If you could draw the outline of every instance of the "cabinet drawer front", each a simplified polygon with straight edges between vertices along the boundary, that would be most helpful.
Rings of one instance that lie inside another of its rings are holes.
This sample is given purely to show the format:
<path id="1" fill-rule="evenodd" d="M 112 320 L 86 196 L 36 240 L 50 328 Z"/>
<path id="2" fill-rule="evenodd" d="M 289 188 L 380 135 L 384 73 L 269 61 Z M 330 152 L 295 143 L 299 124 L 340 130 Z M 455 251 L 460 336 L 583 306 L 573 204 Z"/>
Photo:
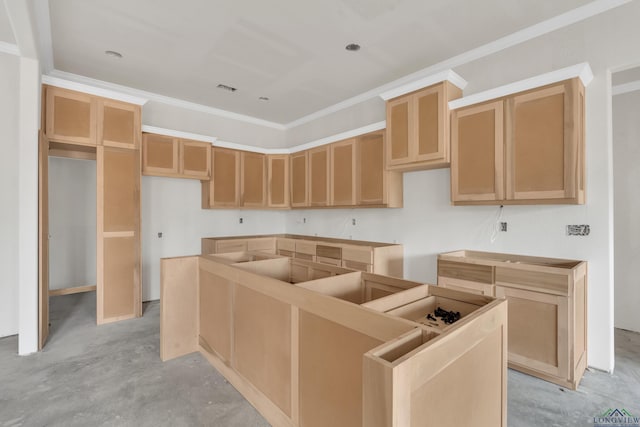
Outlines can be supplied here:
<path id="1" fill-rule="evenodd" d="M 295 250 L 295 245 L 296 243 L 294 239 L 281 238 L 277 238 L 277 249 L 279 249 L 294 252 Z"/>
<path id="2" fill-rule="evenodd" d="M 562 274 L 556 274 L 544 272 L 505 268 L 501 267 L 496 267 L 496 284 L 504 286 L 530 290 L 559 295 L 568 295 L 569 285 L 569 276 Z"/>
<path id="3" fill-rule="evenodd" d="M 495 286 L 490 284 L 486 284 L 464 280 L 441 276 L 438 276 L 438 286 L 450 289 L 457 290 L 479 295 L 491 296 L 495 296 Z"/>
<path id="4" fill-rule="evenodd" d="M 302 259 L 310 261 L 315 261 L 315 256 L 313 255 L 304 253 L 296 252 L 294 255 L 294 257 L 298 259 Z"/>
<path id="5" fill-rule="evenodd" d="M 372 248 L 368 247 L 343 247 L 342 252 L 342 256 L 343 260 L 353 261 L 362 263 L 367 264 L 373 264 L 373 255 Z"/>
<path id="6" fill-rule="evenodd" d="M 276 244 L 275 242 L 275 238 L 258 238 L 254 239 L 250 239 L 247 246 L 249 251 L 264 251 L 275 252 L 275 248 Z"/>
<path id="7" fill-rule="evenodd" d="M 216 242 L 216 253 L 242 252 L 247 251 L 247 240 L 224 240 Z"/>
<path id="8" fill-rule="evenodd" d="M 295 250 L 297 253 L 301 253 L 311 255 L 315 255 L 316 253 L 316 244 L 315 242 L 305 241 L 296 241 L 295 244 Z"/>
<path id="9" fill-rule="evenodd" d="M 294 253 L 295 252 L 281 249 L 278 249 L 277 252 L 278 255 L 285 256 L 292 258 L 294 257 Z"/>
<path id="10" fill-rule="evenodd" d="M 316 245 L 316 254 L 318 257 L 329 258 L 340 260 L 342 257 L 342 249 L 341 247 L 321 245 Z"/>
<path id="11" fill-rule="evenodd" d="M 332 265 L 337 266 L 341 266 L 342 262 L 340 259 L 329 258 L 320 256 L 316 256 L 316 262 L 324 264 Z"/>
<path id="12" fill-rule="evenodd" d="M 360 271 L 372 273 L 373 269 L 371 264 L 354 261 L 347 260 L 343 260 L 342 263 L 342 267 Z"/>
<path id="13" fill-rule="evenodd" d="M 447 277 L 481 283 L 488 284 L 493 284 L 493 267 L 482 265 L 457 262 L 438 260 L 438 276 Z"/>

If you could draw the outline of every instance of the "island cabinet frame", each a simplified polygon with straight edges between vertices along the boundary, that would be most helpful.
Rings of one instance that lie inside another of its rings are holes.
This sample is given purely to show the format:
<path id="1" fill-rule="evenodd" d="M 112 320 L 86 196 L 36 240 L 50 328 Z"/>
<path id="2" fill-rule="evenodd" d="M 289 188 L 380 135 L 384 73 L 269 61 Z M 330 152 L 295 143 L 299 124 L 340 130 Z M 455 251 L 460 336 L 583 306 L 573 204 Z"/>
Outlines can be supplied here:
<path id="1" fill-rule="evenodd" d="M 506 301 L 443 289 L 414 282 L 277 256 L 245 253 L 162 259 L 161 264 L 161 333 L 160 356 L 163 361 L 198 351 L 274 426 L 408 427 L 418 425 L 462 425 L 486 427 L 506 426 Z M 463 311 L 463 317 L 452 325 L 439 327 L 420 323 L 426 311 L 434 309 L 436 304 Z M 326 272 L 328 277 L 292 284 L 292 272 L 296 266 Z M 444 384 L 455 396 L 443 392 Z"/>
<path id="2" fill-rule="evenodd" d="M 576 389 L 587 366 L 587 263 L 583 261 L 536 257 L 463 250 L 438 255 L 438 285 L 446 288 L 506 299 L 509 303 L 509 367 L 572 389 Z"/>

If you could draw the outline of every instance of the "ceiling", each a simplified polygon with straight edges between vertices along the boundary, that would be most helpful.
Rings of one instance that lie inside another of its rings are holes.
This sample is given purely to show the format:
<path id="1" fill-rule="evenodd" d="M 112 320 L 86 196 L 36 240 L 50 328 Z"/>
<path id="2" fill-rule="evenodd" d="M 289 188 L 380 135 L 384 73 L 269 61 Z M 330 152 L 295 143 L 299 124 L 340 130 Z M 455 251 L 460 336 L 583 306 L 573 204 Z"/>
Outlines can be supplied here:
<path id="1" fill-rule="evenodd" d="M 312 1 L 286 0 L 251 0 L 221 1 L 199 0 L 56 0 L 49 3 L 54 64 L 55 69 L 197 103 L 278 123 L 288 123 L 399 78 L 590 2 L 586 0 L 334 0 Z M 344 47 L 353 41 L 363 46 L 359 52 L 347 52 Z M 219 83 L 238 88 L 232 93 L 215 88 Z M 106 50 L 118 51 L 124 56 L 119 59 L 104 55 Z M 261 101 L 258 97 L 268 97 L 270 101 Z M 0 14 L 0 30 L 4 24 Z"/>
<path id="2" fill-rule="evenodd" d="M 616 72 L 612 74 L 612 85 L 615 86 L 640 81 L 640 67 L 634 67 L 624 71 Z"/>
<path id="3" fill-rule="evenodd" d="M 4 3 L 0 5 L 0 42 L 4 42 L 14 44 L 15 40 L 10 22 L 7 13 Z"/>

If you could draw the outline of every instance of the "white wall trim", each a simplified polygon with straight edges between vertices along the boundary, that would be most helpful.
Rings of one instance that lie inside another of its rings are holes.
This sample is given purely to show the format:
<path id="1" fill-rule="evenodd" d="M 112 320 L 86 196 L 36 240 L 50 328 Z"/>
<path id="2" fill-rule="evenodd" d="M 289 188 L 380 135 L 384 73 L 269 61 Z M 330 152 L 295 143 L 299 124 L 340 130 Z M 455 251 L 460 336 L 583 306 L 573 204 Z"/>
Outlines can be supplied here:
<path id="1" fill-rule="evenodd" d="M 468 82 L 456 73 L 449 69 L 415 81 L 407 84 L 405 84 L 391 90 L 383 92 L 379 95 L 385 101 L 423 88 L 438 83 L 445 81 L 449 81 L 460 89 L 464 89 L 467 85 Z"/>
<path id="2" fill-rule="evenodd" d="M 213 146 L 218 147 L 233 149 L 243 151 L 247 151 L 265 154 L 267 155 L 276 154 L 290 154 L 291 152 L 288 148 L 278 149 L 272 149 L 257 147 L 225 141 L 218 140 Z"/>
<path id="3" fill-rule="evenodd" d="M 139 105 L 143 105 L 149 100 L 147 99 L 134 96 L 121 92 L 85 84 L 47 75 L 42 75 L 42 83 L 62 88 L 81 92 L 112 99 Z"/>
<path id="4" fill-rule="evenodd" d="M 561 81 L 577 77 L 581 79 L 585 87 L 593 80 L 593 74 L 589 65 L 585 62 L 561 69 L 515 82 L 458 99 L 449 102 L 449 109 L 452 110 L 466 106 L 510 95 L 511 94 L 520 92 Z"/>
<path id="5" fill-rule="evenodd" d="M 0 52 L 6 53 L 11 55 L 20 56 L 20 50 L 17 44 L 8 43 L 3 41 L 0 41 Z"/>
<path id="6" fill-rule="evenodd" d="M 217 138 L 215 137 L 187 132 L 163 128 L 147 125 L 142 125 L 142 132 L 146 132 L 151 133 L 187 139 L 198 141 L 209 142 L 213 144 L 217 141 Z"/>
<path id="7" fill-rule="evenodd" d="M 375 123 L 351 130 L 336 134 L 290 148 L 288 152 L 292 153 L 317 147 L 342 140 L 347 139 L 371 132 L 383 129 L 386 127 L 386 121 L 381 121 Z"/>
<path id="8" fill-rule="evenodd" d="M 623 94 L 640 90 L 640 80 L 636 80 L 638 81 L 634 81 L 622 84 L 617 85 L 612 87 L 612 95 L 614 96 Z"/>

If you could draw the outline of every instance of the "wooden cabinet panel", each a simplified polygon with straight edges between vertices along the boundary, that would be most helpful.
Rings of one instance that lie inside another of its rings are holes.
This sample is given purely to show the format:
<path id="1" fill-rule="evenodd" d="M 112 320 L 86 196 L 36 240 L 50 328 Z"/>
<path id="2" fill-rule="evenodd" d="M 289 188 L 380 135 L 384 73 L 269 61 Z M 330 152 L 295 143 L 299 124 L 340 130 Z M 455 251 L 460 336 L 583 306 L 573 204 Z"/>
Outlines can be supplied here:
<path id="1" fill-rule="evenodd" d="M 233 207 L 238 207 L 240 196 L 240 151 L 216 147 L 212 147 L 212 176 L 211 181 L 202 181 L 202 208 Z"/>
<path id="2" fill-rule="evenodd" d="M 49 140 L 93 146 L 97 145 L 97 99 L 90 95 L 55 87 L 50 86 L 46 87 L 46 135 Z"/>
<path id="3" fill-rule="evenodd" d="M 247 244 L 247 251 L 261 251 L 271 253 L 275 253 L 276 249 L 276 237 L 262 237 L 260 238 L 254 238 L 248 239 Z"/>
<path id="4" fill-rule="evenodd" d="M 322 146 L 308 151 L 309 163 L 309 204 L 312 206 L 327 206 L 329 201 L 330 177 L 330 152 L 328 146 Z"/>
<path id="5" fill-rule="evenodd" d="M 308 183 L 307 179 L 308 163 L 308 153 L 307 151 L 292 154 L 290 158 L 291 172 L 291 207 L 303 207 L 308 206 L 309 202 L 308 193 Z"/>
<path id="6" fill-rule="evenodd" d="M 267 158 L 268 180 L 267 178 L 268 188 L 267 194 L 268 200 L 267 202 L 269 207 L 278 208 L 287 208 L 290 206 L 289 197 L 289 156 L 285 155 L 269 155 Z"/>
<path id="7" fill-rule="evenodd" d="M 232 239 L 230 240 L 220 240 L 216 242 L 216 249 L 215 253 L 245 252 L 248 250 L 248 243 L 246 239 Z"/>
<path id="8" fill-rule="evenodd" d="M 442 276 L 438 276 L 438 285 L 445 288 L 452 289 L 475 294 L 480 295 L 495 296 L 495 285 L 482 283 Z"/>
<path id="9" fill-rule="evenodd" d="M 356 201 L 356 139 L 352 139 L 336 143 L 330 145 L 331 183 L 330 194 L 331 206 L 348 206 L 355 205 Z"/>
<path id="10" fill-rule="evenodd" d="M 123 148 L 136 149 L 140 148 L 141 130 L 141 110 L 140 106 L 112 100 L 108 99 L 101 99 L 98 103 L 98 143 L 107 146 Z"/>
<path id="11" fill-rule="evenodd" d="M 178 156 L 179 158 L 179 146 L 178 139 L 168 136 L 148 133 L 144 133 L 142 140 L 142 171 L 144 175 L 177 175 L 179 171 Z"/>
<path id="12" fill-rule="evenodd" d="M 500 200 L 504 198 L 503 145 L 504 147 L 503 134 L 504 101 L 498 101 L 457 110 L 452 113 L 451 164 L 451 181 L 452 201 Z"/>
<path id="13" fill-rule="evenodd" d="M 207 142 L 203 142 L 186 140 L 180 140 L 180 148 L 179 152 L 180 164 L 179 172 L 182 177 L 206 180 L 211 177 L 211 144 Z"/>
<path id="14" fill-rule="evenodd" d="M 356 202 L 357 206 L 378 205 L 385 205 L 389 207 L 403 207 L 403 189 L 402 174 L 399 172 L 387 171 L 385 164 L 385 131 L 381 130 L 364 135 L 357 138 L 356 151 Z"/>
<path id="15" fill-rule="evenodd" d="M 200 271 L 199 286 L 199 339 L 204 341 L 208 351 L 213 350 L 224 359 L 227 363 L 231 364 L 232 322 L 232 302 L 233 298 L 232 283 L 206 271 Z"/>
<path id="16" fill-rule="evenodd" d="M 387 169 L 404 170 L 414 170 L 449 167 L 449 118 L 448 101 L 460 97 L 462 93 L 460 89 L 448 82 L 442 82 L 428 87 L 387 101 L 387 136 L 386 165 Z"/>
<path id="17" fill-rule="evenodd" d="M 242 151 L 241 154 L 241 194 L 242 206 L 249 207 L 264 207 L 266 204 L 266 183 L 265 178 L 266 174 L 265 163 L 265 154 L 246 152 Z"/>

